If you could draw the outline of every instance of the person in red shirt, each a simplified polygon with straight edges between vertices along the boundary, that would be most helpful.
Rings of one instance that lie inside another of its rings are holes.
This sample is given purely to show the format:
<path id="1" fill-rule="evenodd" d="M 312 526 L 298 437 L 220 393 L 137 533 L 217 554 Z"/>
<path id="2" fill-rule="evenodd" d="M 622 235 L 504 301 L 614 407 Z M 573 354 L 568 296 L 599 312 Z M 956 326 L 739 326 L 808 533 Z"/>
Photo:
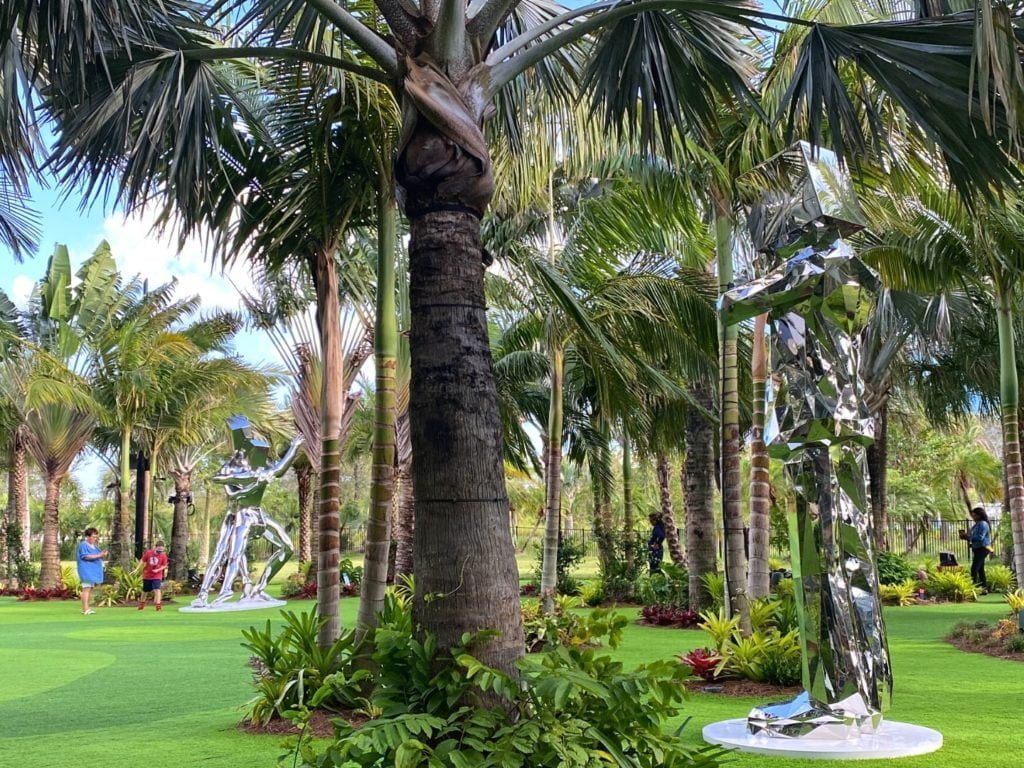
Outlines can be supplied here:
<path id="1" fill-rule="evenodd" d="M 141 563 L 143 570 L 143 590 L 137 610 L 144 610 L 146 603 L 146 594 L 152 592 L 154 596 L 154 604 L 157 611 L 162 610 L 162 595 L 161 591 L 162 583 L 168 569 L 168 560 L 162 541 L 157 541 L 154 548 L 146 551 L 141 558 Z"/>

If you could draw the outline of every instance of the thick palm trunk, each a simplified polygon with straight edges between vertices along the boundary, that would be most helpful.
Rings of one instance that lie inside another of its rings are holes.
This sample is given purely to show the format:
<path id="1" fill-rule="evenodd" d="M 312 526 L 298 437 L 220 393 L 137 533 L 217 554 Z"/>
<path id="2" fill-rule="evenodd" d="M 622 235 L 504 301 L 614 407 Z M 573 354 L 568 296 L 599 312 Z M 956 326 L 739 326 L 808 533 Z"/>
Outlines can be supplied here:
<path id="1" fill-rule="evenodd" d="M 751 632 L 747 590 L 746 542 L 742 507 L 740 456 L 737 340 L 738 328 L 735 324 L 721 327 L 720 387 L 721 407 L 721 451 L 722 473 L 721 484 L 725 542 L 725 568 L 730 614 L 739 616 L 741 630 L 745 636 Z M 716 248 L 720 294 L 728 290 L 732 280 L 732 238 L 733 222 L 727 210 L 716 204 Z"/>
<path id="2" fill-rule="evenodd" d="M 304 459 L 301 464 L 296 464 L 293 468 L 296 478 L 298 506 L 298 559 L 300 563 L 306 563 L 312 561 L 312 491 L 313 467 Z"/>
<path id="3" fill-rule="evenodd" d="M 635 565 L 635 548 L 633 544 L 635 529 L 634 511 L 632 497 L 632 452 L 631 443 L 628 433 L 624 429 L 622 437 L 622 463 L 623 485 L 623 534 L 625 542 L 625 556 L 627 569 L 631 574 Z"/>
<path id="4" fill-rule="evenodd" d="M 1018 377 L 1016 366 L 1015 344 L 1011 295 L 1004 293 L 998 297 L 997 315 L 1000 349 L 1000 378 L 1004 468 L 1006 476 L 1014 551 L 1014 565 L 1019 581 L 1024 573 L 1024 473 L 1022 469 L 1021 448 L 1018 418 Z"/>
<path id="5" fill-rule="evenodd" d="M 660 506 L 661 515 L 665 530 L 665 536 L 670 558 L 675 565 L 685 565 L 685 559 L 680 545 L 679 532 L 674 517 L 673 503 L 671 496 L 671 468 L 667 458 L 664 454 L 658 453 L 656 461 L 656 470 L 659 488 Z"/>
<path id="6" fill-rule="evenodd" d="M 416 508 L 414 554 L 416 581 L 414 620 L 425 631 L 436 635 L 441 650 L 457 645 L 463 634 L 489 628 L 500 634 L 478 650 L 481 661 L 513 675 L 525 648 L 518 593 L 518 576 L 509 524 L 509 506 L 505 484 L 500 419 L 486 324 L 479 220 L 465 210 L 430 210 L 412 216 L 410 249 L 411 363 L 410 417 Z M 410 199 L 408 205 L 412 211 L 430 208 L 433 201 Z"/>
<path id="7" fill-rule="evenodd" d="M 339 615 L 340 581 L 339 499 L 340 485 L 340 435 L 344 393 L 342 389 L 342 359 L 338 281 L 333 251 L 323 251 L 316 254 L 314 271 L 317 302 L 317 319 L 323 359 L 321 417 L 321 465 L 318 508 L 318 526 L 317 611 L 324 623 L 320 631 L 318 641 L 321 647 L 331 646 L 341 634 Z"/>
<path id="8" fill-rule="evenodd" d="M 867 448 L 866 457 L 869 479 L 874 545 L 877 552 L 888 551 L 889 547 L 887 532 L 888 525 L 887 506 L 887 470 L 888 400 L 886 397 L 875 417 L 875 439 Z"/>
<path id="9" fill-rule="evenodd" d="M 382 183 L 378 212 L 378 244 L 376 312 L 374 343 L 376 377 L 375 422 L 370 510 L 367 524 L 361 597 L 357 619 L 357 631 L 362 635 L 377 624 L 377 617 L 383 606 L 389 568 L 396 445 L 396 388 L 395 380 L 398 346 L 398 335 L 395 296 L 395 202 L 391 194 L 390 178 Z"/>
<path id="10" fill-rule="evenodd" d="M 115 564 L 128 568 L 132 566 L 132 544 L 131 537 L 132 525 L 130 497 L 131 474 L 130 467 L 131 435 L 130 428 L 123 428 L 121 435 L 120 460 L 118 524 L 114 529 L 114 537 L 111 543 L 111 551 Z"/>
<path id="11" fill-rule="evenodd" d="M 752 377 L 753 383 L 750 497 L 750 523 L 749 527 L 750 557 L 748 568 L 747 589 L 751 600 L 766 597 L 770 590 L 770 582 L 768 561 L 770 537 L 770 492 L 769 459 L 764 439 L 766 408 L 765 396 L 767 370 L 765 336 L 766 315 L 760 315 L 755 320 L 753 335 Z"/>
<path id="12" fill-rule="evenodd" d="M 542 614 L 550 614 L 554 612 L 555 603 L 554 598 L 557 588 L 557 563 L 560 538 L 561 498 L 561 473 L 563 418 L 563 350 L 555 344 L 550 352 L 550 392 L 549 415 L 544 457 L 546 490 L 545 525 L 540 592 Z"/>
<path id="13" fill-rule="evenodd" d="M 191 495 L 191 471 L 179 471 L 172 472 L 175 490 L 175 501 L 173 507 L 172 532 L 168 561 L 170 579 L 184 582 L 187 578 L 188 565 L 187 552 L 189 536 L 188 500 Z"/>
<path id="14" fill-rule="evenodd" d="M 398 495 L 399 499 L 395 525 L 393 533 L 396 540 L 395 571 L 396 577 L 413 574 L 413 542 L 415 527 L 415 498 L 412 477 L 412 453 L 410 429 L 407 408 L 397 415 L 396 429 L 398 461 L 397 473 Z"/>
<path id="15" fill-rule="evenodd" d="M 686 543 L 689 577 L 689 597 L 691 609 L 700 610 L 711 604 L 701 579 L 703 575 L 717 572 L 717 551 L 713 497 L 715 468 L 714 453 L 715 429 L 707 418 L 696 409 L 690 409 L 687 426 L 685 467 L 682 479 L 684 504 L 686 509 Z M 699 382 L 690 389 L 696 402 L 710 411 L 714 404 L 711 386 Z"/>
<path id="16" fill-rule="evenodd" d="M 39 583 L 42 588 L 54 588 L 60 583 L 59 534 L 59 507 L 60 485 L 64 476 L 48 474 L 46 480 L 46 485 L 43 515 L 43 537 Z"/>

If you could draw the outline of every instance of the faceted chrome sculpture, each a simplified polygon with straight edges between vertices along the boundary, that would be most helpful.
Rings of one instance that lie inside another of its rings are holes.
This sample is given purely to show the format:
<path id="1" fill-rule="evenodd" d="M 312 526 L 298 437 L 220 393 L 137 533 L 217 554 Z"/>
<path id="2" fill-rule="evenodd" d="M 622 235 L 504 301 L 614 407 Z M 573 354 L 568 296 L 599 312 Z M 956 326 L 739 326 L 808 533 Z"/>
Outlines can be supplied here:
<path id="1" fill-rule="evenodd" d="M 791 194 L 776 193 L 750 215 L 753 243 L 782 262 L 767 275 L 726 292 L 720 300 L 724 323 L 737 323 L 767 311 L 774 328 L 772 376 L 775 404 L 764 433 L 770 456 L 783 459 L 797 494 L 796 514 L 790 518 L 790 540 L 806 692 L 791 701 L 755 708 L 746 720 L 749 733 L 783 737 L 850 738 L 877 728 L 891 695 L 892 678 L 872 549 L 871 517 L 865 476 L 864 448 L 874 439 L 873 421 L 863 400 L 859 364 L 859 335 L 870 315 L 877 278 L 857 257 L 841 236 L 864 225 L 851 187 L 831 152 L 798 145 L 783 155 L 773 169 L 790 183 Z"/>
<path id="2" fill-rule="evenodd" d="M 196 599 L 184 611 L 213 611 L 254 609 L 285 604 L 266 594 L 265 589 L 270 580 L 290 558 L 294 550 L 291 540 L 279 524 L 267 516 L 260 506 L 264 492 L 271 481 L 284 475 L 294 460 L 302 444 L 301 435 L 295 438 L 284 455 L 274 465 L 266 466 L 270 444 L 254 436 L 251 425 L 245 417 L 235 416 L 228 420 L 235 452 L 211 480 L 225 486 L 230 506 L 223 520 L 215 553 L 209 565 Z M 251 581 L 245 552 L 250 532 L 254 526 L 262 527 L 262 536 L 275 545 L 276 549 L 268 560 L 261 576 L 255 584 Z M 228 602 L 233 594 L 233 583 L 238 578 L 242 579 L 242 597 L 236 602 Z M 208 601 L 209 593 L 219 579 L 223 583 L 215 600 Z"/>

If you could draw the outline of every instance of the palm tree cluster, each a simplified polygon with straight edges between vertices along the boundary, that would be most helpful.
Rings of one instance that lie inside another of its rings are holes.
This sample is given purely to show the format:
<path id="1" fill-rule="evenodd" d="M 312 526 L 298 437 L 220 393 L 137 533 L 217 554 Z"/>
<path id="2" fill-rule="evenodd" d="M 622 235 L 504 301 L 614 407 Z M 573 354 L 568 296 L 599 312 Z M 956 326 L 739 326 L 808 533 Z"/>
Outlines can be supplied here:
<path id="1" fill-rule="evenodd" d="M 222 311 L 202 314 L 199 297 L 177 299 L 174 281 L 149 290 L 141 277 L 122 278 L 109 247 L 104 241 L 73 275 L 67 247 L 57 246 L 48 263 L 45 277 L 36 286 L 25 310 L 18 310 L 8 297 L 0 293 L 4 309 L 2 357 L 0 361 L 0 414 L 3 420 L 8 486 L 7 527 L 18 525 L 22 540 L 15 548 L 28 552 L 27 483 L 26 456 L 30 457 L 45 478 L 40 585 L 54 587 L 61 579 L 58 539 L 61 489 L 75 462 L 89 446 L 110 465 L 118 467 L 118 501 L 110 532 L 112 559 L 123 567 L 133 565 L 146 531 L 137 529 L 133 537 L 129 462 L 132 456 L 144 456 L 151 466 L 166 467 L 175 480 L 176 498 L 170 553 L 173 578 L 184 579 L 188 538 L 186 500 L 191 496 L 190 477 L 200 459 L 223 441 L 224 421 L 232 412 L 267 413 L 273 377 L 233 356 L 230 343 L 241 327 L 239 317 Z"/>
<path id="2" fill-rule="evenodd" d="M 68 187 L 92 196 L 106 192 L 126 210 L 158 205 L 161 223 L 185 236 L 203 231 L 221 263 L 243 258 L 281 286 L 280 275 L 309 288 L 316 311 L 316 343 L 305 346 L 307 387 L 295 419 L 316 435 L 318 563 L 323 644 L 337 638 L 340 457 L 348 391 L 342 334 L 360 251 L 374 252 L 376 397 L 374 479 L 363 625 L 371 624 L 383 581 L 396 475 L 404 510 L 414 508 L 415 621 L 445 649 L 481 627 L 499 631 L 480 652 L 483 662 L 511 672 L 524 647 L 504 463 L 542 468 L 546 476 L 544 598 L 550 606 L 560 512 L 562 459 L 590 471 L 593 522 L 605 561 L 612 559 L 612 456 L 619 445 L 628 481 L 635 457 L 657 461 L 667 487 L 669 452 L 685 452 L 686 526 L 692 575 L 716 568 L 712 500 L 717 465 L 723 502 L 730 604 L 743 615 L 746 599 L 764 586 L 765 466 L 758 461 L 751 574 L 743 551 L 740 454 L 748 417 L 758 435 L 764 409 L 749 390 L 764 392 L 759 333 L 715 326 L 714 295 L 733 280 L 734 235 L 742 209 L 765 191 L 759 166 L 797 136 L 829 145 L 855 169 L 873 226 L 866 240 L 896 294 L 879 303 L 872 373 L 876 411 L 883 419 L 897 370 L 939 366 L 957 358 L 921 331 L 931 321 L 944 328 L 951 292 L 965 292 L 974 307 L 990 292 L 997 310 L 1008 492 L 1019 561 L 1024 566 L 1024 497 L 1021 492 L 1012 314 L 1019 263 L 1005 190 L 1021 182 L 1018 153 L 1024 102 L 1021 20 L 1013 5 L 994 3 L 800 0 L 779 15 L 742 0 L 602 0 L 568 9 L 548 0 L 305 0 L 112 0 L 108 2 L 9 0 L 0 11 L 0 191 L 0 238 L 18 253 L 32 245 L 34 230 L 20 193 L 43 163 Z M 151 402 L 141 381 L 105 384 L 124 481 L 126 456 Z M 408 284 L 393 286 L 401 205 L 408 239 Z M 129 341 L 97 359 L 107 371 L 130 364 L 142 348 Z M 924 291 L 914 274 L 942 262 L 950 281 Z M 50 152 L 38 149 L 35 115 L 50 119 L 58 136 Z M 636 525 L 631 489 L 624 492 L 623 525 L 628 536 Z M 524 421 L 536 423 L 546 446 L 537 458 Z M 986 255 L 986 272 L 964 265 L 981 243 Z M 71 390 L 86 373 L 73 370 L 54 384 Z M 940 191 L 938 199 L 914 196 L 924 178 Z M 502 269 L 485 281 L 485 268 L 496 256 Z M 966 380 L 960 398 L 974 399 L 975 382 Z M 178 343 L 169 338 L 161 353 L 173 358 Z M 139 333 L 159 332 L 139 317 Z M 68 421 L 65 440 L 83 430 Z"/>

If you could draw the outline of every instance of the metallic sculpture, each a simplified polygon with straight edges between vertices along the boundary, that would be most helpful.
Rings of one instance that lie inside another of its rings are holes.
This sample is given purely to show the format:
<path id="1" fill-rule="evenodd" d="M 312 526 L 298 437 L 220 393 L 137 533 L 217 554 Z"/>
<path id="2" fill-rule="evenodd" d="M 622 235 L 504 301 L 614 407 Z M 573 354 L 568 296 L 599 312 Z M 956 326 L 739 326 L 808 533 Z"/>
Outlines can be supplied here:
<path id="1" fill-rule="evenodd" d="M 236 416 L 228 420 L 235 451 L 232 457 L 211 480 L 225 486 L 230 505 L 222 524 L 216 549 L 191 610 L 245 610 L 285 604 L 267 595 L 265 590 L 269 582 L 294 552 L 291 540 L 279 524 L 267 516 L 260 506 L 264 492 L 273 479 L 283 476 L 293 462 L 303 443 L 301 436 L 295 438 L 284 455 L 274 464 L 267 466 L 269 444 L 254 436 L 251 425 L 244 417 Z M 262 536 L 276 546 L 257 582 L 251 582 L 245 550 L 252 527 L 262 527 Z M 233 594 L 233 584 L 239 577 L 243 583 L 242 595 L 237 602 L 228 603 Z M 223 584 L 216 598 L 209 602 L 209 593 L 219 579 Z"/>
<path id="2" fill-rule="evenodd" d="M 774 327 L 773 366 L 774 412 L 769 415 L 765 437 L 770 456 L 783 459 L 797 494 L 796 514 L 789 522 L 795 594 L 799 617 L 805 692 L 792 701 L 755 708 L 746 720 L 749 733 L 785 737 L 848 738 L 877 729 L 891 696 L 892 678 L 872 549 L 871 517 L 865 480 L 865 447 L 873 441 L 874 424 L 862 397 L 858 336 L 870 316 L 877 277 L 856 256 L 842 236 L 863 226 L 855 198 L 832 153 L 801 144 L 781 156 L 782 175 L 795 182 L 792 193 L 775 195 L 749 216 L 755 246 L 782 262 L 763 277 L 728 291 L 720 299 L 724 322 L 736 323 L 767 312 Z"/>

